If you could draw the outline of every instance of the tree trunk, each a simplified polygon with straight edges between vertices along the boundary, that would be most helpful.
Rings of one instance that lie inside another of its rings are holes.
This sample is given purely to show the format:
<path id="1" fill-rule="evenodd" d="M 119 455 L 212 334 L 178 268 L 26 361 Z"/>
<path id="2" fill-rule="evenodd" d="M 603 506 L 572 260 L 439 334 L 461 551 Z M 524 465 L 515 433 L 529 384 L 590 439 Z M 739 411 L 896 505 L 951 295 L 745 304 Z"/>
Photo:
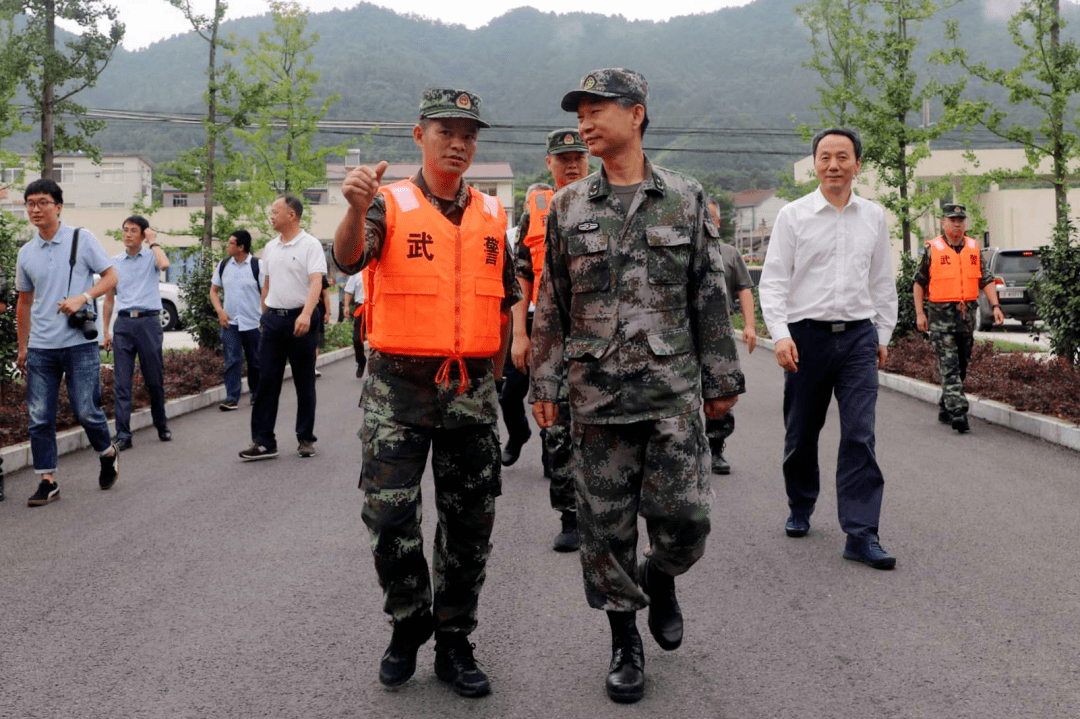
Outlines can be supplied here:
<path id="1" fill-rule="evenodd" d="M 215 18 L 211 30 L 208 76 L 209 83 L 207 156 L 204 199 L 204 233 L 202 243 L 204 247 L 208 249 L 212 247 L 213 237 L 213 191 L 215 184 L 215 176 L 214 169 L 217 131 L 216 124 L 216 48 L 219 25 L 219 14 L 216 10 L 220 4 L 220 0 L 215 3 Z"/>
<path id="2" fill-rule="evenodd" d="M 42 163 L 42 177 L 59 182 L 60 178 L 55 176 L 54 135 L 54 99 L 55 95 L 52 80 L 49 74 L 51 63 L 47 59 L 42 68 L 42 115 L 40 119 L 40 129 L 43 152 Z M 45 0 L 45 14 L 46 40 L 49 54 L 55 50 L 55 0 Z"/>

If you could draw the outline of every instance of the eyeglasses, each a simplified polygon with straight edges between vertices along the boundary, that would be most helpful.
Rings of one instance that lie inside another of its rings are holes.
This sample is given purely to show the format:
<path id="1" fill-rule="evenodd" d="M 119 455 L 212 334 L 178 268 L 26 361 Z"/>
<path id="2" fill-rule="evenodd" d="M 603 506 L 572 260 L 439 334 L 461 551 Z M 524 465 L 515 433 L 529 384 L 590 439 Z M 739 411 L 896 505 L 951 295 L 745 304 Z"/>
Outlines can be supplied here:
<path id="1" fill-rule="evenodd" d="M 30 210 L 41 208 L 45 208 L 51 205 L 58 204 L 51 200 L 47 200 L 37 201 L 30 200 L 25 202 L 25 207 Z"/>

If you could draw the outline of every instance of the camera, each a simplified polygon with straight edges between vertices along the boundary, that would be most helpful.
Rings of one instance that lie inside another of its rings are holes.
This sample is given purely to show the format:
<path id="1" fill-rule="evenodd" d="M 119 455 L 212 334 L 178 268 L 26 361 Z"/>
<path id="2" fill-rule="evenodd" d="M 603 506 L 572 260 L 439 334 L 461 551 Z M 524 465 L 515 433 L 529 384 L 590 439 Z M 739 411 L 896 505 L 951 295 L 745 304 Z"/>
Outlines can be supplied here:
<path id="1" fill-rule="evenodd" d="M 96 314 L 93 309 L 85 306 L 74 313 L 68 316 L 67 321 L 69 327 L 80 331 L 87 340 L 93 340 L 97 338 L 98 332 L 95 322 L 96 318 Z"/>

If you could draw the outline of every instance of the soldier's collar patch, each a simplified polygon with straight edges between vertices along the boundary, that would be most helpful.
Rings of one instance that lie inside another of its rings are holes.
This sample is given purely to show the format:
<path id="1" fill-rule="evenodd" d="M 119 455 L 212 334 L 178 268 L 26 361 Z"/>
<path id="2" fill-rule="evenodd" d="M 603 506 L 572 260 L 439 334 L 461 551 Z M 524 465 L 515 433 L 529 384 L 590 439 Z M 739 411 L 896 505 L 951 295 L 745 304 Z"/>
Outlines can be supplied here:
<path id="1" fill-rule="evenodd" d="M 590 232 L 599 229 L 599 224 L 594 221 L 586 221 L 579 223 L 576 228 L 579 232 Z"/>

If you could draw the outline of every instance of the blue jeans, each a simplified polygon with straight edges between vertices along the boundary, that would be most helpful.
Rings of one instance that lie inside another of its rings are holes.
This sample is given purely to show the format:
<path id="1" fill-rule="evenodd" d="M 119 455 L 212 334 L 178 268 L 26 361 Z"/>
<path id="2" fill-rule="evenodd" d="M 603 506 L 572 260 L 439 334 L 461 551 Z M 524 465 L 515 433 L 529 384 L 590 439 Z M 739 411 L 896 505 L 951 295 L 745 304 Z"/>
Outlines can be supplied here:
<path id="1" fill-rule="evenodd" d="M 96 341 L 59 349 L 47 349 L 31 348 L 27 349 L 27 397 L 31 446 L 35 473 L 41 475 L 55 472 L 58 462 L 56 435 L 56 419 L 61 378 L 66 375 L 68 396 L 73 412 L 85 431 L 93 448 L 101 455 L 110 448 L 110 436 L 106 415 L 102 408 L 102 394 L 100 378 L 100 352 Z"/>
<path id="2" fill-rule="evenodd" d="M 860 539 L 877 537 L 884 482 L 875 454 L 875 413 L 878 390 L 877 357 L 877 333 L 870 323 L 844 332 L 832 333 L 829 329 L 803 321 L 788 326 L 799 353 L 798 372 L 785 372 L 784 402 L 783 406 L 786 431 L 783 471 L 790 509 L 807 517 L 812 513 L 820 490 L 818 455 L 818 438 L 825 421 L 831 398 L 835 393 L 838 405 L 841 435 L 837 461 L 836 481 L 839 521 L 844 532 Z"/>
<path id="3" fill-rule="evenodd" d="M 259 380 L 259 364 L 258 351 L 261 331 L 257 328 L 241 332 L 236 325 L 231 324 L 226 327 L 222 327 L 220 332 L 224 358 L 224 382 L 226 389 L 226 403 L 238 403 L 241 393 L 242 361 L 246 359 L 248 370 L 248 387 L 253 399 L 257 391 Z"/>

